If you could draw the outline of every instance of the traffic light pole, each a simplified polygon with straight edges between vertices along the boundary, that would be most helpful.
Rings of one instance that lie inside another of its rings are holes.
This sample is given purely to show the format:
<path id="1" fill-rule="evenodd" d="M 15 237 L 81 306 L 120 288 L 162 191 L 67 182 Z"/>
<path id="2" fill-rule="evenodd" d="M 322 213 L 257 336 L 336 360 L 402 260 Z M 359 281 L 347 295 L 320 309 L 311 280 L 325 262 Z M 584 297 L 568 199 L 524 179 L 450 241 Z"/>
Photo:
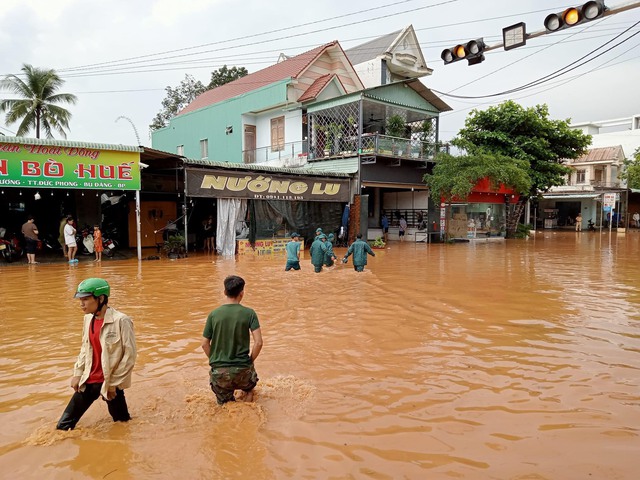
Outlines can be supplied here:
<path id="1" fill-rule="evenodd" d="M 620 13 L 629 10 L 640 7 L 640 1 L 633 1 L 610 8 L 608 6 L 607 9 L 601 16 L 601 18 Z M 525 39 L 527 40 L 539 37 L 548 34 L 556 32 L 548 31 L 547 29 L 543 29 L 538 31 L 526 34 Z M 493 45 L 486 45 L 483 51 L 488 51 L 493 50 L 504 47 L 504 43 L 503 42 Z"/>

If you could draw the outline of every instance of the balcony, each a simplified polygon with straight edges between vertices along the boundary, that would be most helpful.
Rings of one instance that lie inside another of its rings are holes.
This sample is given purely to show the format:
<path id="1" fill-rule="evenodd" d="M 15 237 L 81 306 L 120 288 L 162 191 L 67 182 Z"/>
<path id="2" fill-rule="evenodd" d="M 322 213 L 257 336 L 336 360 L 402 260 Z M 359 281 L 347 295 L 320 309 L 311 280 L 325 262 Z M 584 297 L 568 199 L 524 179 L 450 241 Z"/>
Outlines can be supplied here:
<path id="1" fill-rule="evenodd" d="M 601 180 L 590 180 L 590 185 L 596 188 L 621 188 L 621 182 L 619 181 L 608 182 Z"/>
<path id="2" fill-rule="evenodd" d="M 373 134 L 363 134 L 362 139 L 361 147 L 359 152 L 362 157 L 383 157 L 410 160 L 422 162 L 433 161 L 437 153 L 449 153 L 449 145 L 412 139 L 401 138 L 375 133 Z"/>
<path id="3" fill-rule="evenodd" d="M 449 145 L 394 137 L 375 133 L 377 134 L 363 134 L 359 149 L 358 137 L 337 137 L 332 143 L 309 148 L 307 141 L 285 143 L 281 149 L 275 150 L 271 146 L 258 148 L 243 151 L 243 159 L 245 164 L 258 164 L 270 166 L 294 168 L 305 166 L 307 162 L 360 156 L 364 163 L 378 157 L 410 160 L 420 162 L 434 161 L 435 154 L 442 152 L 449 153 Z"/>
<path id="4" fill-rule="evenodd" d="M 275 150 L 273 146 L 262 147 L 243 151 L 243 162 L 246 164 L 259 164 L 278 167 L 299 167 L 303 166 L 307 163 L 308 151 L 308 141 L 299 141 L 282 144 L 281 148 L 276 148 Z"/>

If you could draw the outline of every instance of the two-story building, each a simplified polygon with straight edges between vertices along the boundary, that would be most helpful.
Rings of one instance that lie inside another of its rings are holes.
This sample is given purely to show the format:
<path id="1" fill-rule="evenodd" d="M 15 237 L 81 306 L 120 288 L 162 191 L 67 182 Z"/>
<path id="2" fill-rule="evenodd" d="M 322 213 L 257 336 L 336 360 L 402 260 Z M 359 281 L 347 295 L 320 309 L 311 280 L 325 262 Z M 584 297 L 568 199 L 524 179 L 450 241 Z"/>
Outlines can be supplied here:
<path id="1" fill-rule="evenodd" d="M 400 197 L 411 223 L 421 211 L 427 216 L 429 195 L 421 178 L 430 166 L 436 147 L 439 112 L 451 109 L 415 78 L 428 72 L 412 28 L 408 28 L 395 35 L 398 52 L 380 55 L 363 62 L 386 62 L 391 83 L 366 88 L 348 56 L 336 40 L 294 57 L 282 57 L 278 63 L 202 94 L 174 118 L 168 126 L 153 133 L 152 140 L 154 148 L 183 155 L 198 164 L 198 168 L 241 169 L 249 184 L 279 173 L 294 184 L 298 176 L 314 176 L 319 182 L 332 183 L 332 175 L 341 174 L 350 177 L 347 201 L 357 208 L 351 208 L 351 232 L 365 231 L 370 224 L 377 225 L 378 213 L 386 208 L 397 210 Z M 340 228 L 345 200 L 324 202 L 322 210 L 333 209 L 338 213 L 326 218 L 310 205 L 306 207 L 308 223 L 301 227 L 299 219 L 282 214 L 280 201 L 313 202 L 313 198 L 281 194 L 272 184 L 267 189 L 233 196 L 254 203 L 267 202 L 272 208 L 258 208 L 251 220 L 259 225 L 272 224 L 268 232 L 258 227 L 257 237 L 277 234 L 295 229 L 309 237 L 315 222 L 331 232 Z M 229 220 L 220 219 L 220 207 L 230 199 L 228 191 L 210 186 L 199 190 L 196 196 L 216 199 L 218 212 L 218 227 Z M 185 192 L 194 196 L 188 174 Z M 406 75 L 398 76 L 401 67 Z M 187 172 L 195 167 L 186 165 Z"/>
<path id="2" fill-rule="evenodd" d="M 616 195 L 617 203 L 614 209 L 615 218 L 623 219 L 627 211 L 627 187 L 619 178 L 625 156 L 621 145 L 609 147 L 592 148 L 584 156 L 564 162 L 572 171 L 567 177 L 565 185 L 552 188 L 542 195 L 542 199 L 539 203 L 538 226 L 545 228 L 570 227 L 575 224 L 575 219 L 580 212 L 583 219 L 582 229 L 587 229 L 589 219 L 596 225 L 608 225 L 608 217 L 603 208 L 603 194 L 612 193 Z"/>

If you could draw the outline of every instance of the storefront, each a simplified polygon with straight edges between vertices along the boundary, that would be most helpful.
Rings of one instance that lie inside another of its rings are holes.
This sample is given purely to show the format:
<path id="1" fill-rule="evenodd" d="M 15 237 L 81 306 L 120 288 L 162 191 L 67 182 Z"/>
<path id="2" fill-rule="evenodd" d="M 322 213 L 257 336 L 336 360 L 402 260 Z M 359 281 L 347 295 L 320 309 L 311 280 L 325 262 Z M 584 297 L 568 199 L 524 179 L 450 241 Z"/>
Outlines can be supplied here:
<path id="1" fill-rule="evenodd" d="M 240 164 L 223 164 L 212 162 L 185 160 L 185 193 L 188 205 L 195 207 L 194 201 L 215 201 L 216 225 L 216 250 L 226 256 L 239 252 L 278 253 L 282 248 L 282 244 L 292 232 L 297 231 L 303 238 L 312 239 L 316 228 L 321 227 L 327 233 L 333 232 L 337 234 L 341 226 L 344 210 L 350 199 L 350 178 L 347 174 Z M 199 228 L 198 223 L 188 222 L 188 229 Z"/>
<path id="2" fill-rule="evenodd" d="M 463 201 L 442 202 L 440 206 L 440 232 L 442 237 L 455 238 L 474 238 L 505 237 L 506 233 L 507 215 L 508 209 L 518 202 L 520 196 L 512 189 L 501 184 L 497 189 L 492 187 L 488 179 L 484 179 L 477 183 L 472 193 Z"/>
<path id="3" fill-rule="evenodd" d="M 29 215 L 34 215 L 42 237 L 50 239 L 52 244 L 57 245 L 60 221 L 67 215 L 73 215 L 79 228 L 101 224 L 106 233 L 121 241 L 126 242 L 121 209 L 114 207 L 123 200 L 136 198 L 141 186 L 140 169 L 141 147 L 13 137 L 0 137 L 0 225 L 10 234 L 19 235 L 21 226 Z M 125 230 L 127 218 L 123 220 Z"/>

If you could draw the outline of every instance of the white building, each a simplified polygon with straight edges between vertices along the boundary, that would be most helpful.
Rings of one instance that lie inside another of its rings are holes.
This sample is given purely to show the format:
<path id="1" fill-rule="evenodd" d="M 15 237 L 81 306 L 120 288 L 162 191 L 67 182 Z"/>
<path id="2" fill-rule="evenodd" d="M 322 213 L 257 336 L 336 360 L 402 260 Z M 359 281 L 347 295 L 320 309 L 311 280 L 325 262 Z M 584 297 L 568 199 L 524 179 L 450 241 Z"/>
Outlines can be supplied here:
<path id="1" fill-rule="evenodd" d="M 572 226 L 578 213 L 583 214 L 583 229 L 587 229 L 587 220 L 592 219 L 596 225 L 607 224 L 607 217 L 603 214 L 602 202 L 604 193 L 615 193 L 618 200 L 614 213 L 621 214 L 621 220 L 627 223 L 628 212 L 636 207 L 632 205 L 636 200 L 629 200 L 630 191 L 620 178 L 625 158 L 631 158 L 640 145 L 640 114 L 632 117 L 572 124 L 571 129 L 579 129 L 592 136 L 592 147 L 584 156 L 565 162 L 573 171 L 567 178 L 566 185 L 554 187 L 544 194 L 539 204 L 538 225 L 547 228 Z"/>

